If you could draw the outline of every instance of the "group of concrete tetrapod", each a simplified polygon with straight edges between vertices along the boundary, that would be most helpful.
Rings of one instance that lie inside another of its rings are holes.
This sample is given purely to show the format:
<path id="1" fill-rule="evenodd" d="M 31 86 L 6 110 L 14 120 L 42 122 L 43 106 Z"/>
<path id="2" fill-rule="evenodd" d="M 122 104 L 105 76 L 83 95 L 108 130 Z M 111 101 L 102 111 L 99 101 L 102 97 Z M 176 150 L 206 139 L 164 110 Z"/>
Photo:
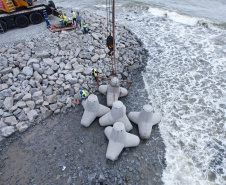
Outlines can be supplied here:
<path id="1" fill-rule="evenodd" d="M 130 120 L 138 125 L 139 134 L 142 139 L 147 139 L 151 136 L 152 126 L 160 122 L 161 118 L 158 114 L 154 113 L 151 105 L 144 105 L 142 110 L 139 112 L 130 112 L 127 118 L 126 112 L 126 108 L 124 104 L 117 99 L 120 97 L 126 96 L 128 93 L 127 89 L 120 87 L 120 82 L 117 77 L 113 77 L 108 85 L 103 85 L 99 86 L 99 91 L 107 96 L 107 105 L 112 106 L 111 110 L 110 108 L 100 104 L 96 95 L 92 94 L 88 96 L 87 100 L 82 101 L 84 112 L 81 120 L 81 124 L 86 127 L 89 127 L 94 120 L 99 116 L 99 122 L 101 126 L 107 126 L 104 131 L 105 134 L 109 141 L 106 154 L 106 158 L 115 161 L 118 157 L 124 147 L 133 147 L 138 146 L 140 142 L 140 138 L 138 136 L 128 133 L 133 127 Z M 108 125 L 114 125 L 112 126 Z"/>

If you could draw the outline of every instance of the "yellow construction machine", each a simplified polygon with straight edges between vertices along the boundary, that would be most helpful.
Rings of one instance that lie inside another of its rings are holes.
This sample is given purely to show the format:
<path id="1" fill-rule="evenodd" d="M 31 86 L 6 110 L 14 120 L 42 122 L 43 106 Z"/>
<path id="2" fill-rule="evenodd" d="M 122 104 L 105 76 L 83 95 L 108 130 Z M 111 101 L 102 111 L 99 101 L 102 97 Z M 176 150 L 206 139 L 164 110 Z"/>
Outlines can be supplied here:
<path id="1" fill-rule="evenodd" d="M 43 17 L 43 12 L 46 11 L 48 15 L 52 14 L 56 16 L 59 14 L 56 9 L 54 4 L 53 1 L 37 0 L 0 0 L 0 33 L 2 33 L 6 32 L 8 28 L 17 27 L 22 27 L 20 28 L 27 27 L 30 23 L 34 24 L 38 24 L 40 23 L 44 20 Z"/>

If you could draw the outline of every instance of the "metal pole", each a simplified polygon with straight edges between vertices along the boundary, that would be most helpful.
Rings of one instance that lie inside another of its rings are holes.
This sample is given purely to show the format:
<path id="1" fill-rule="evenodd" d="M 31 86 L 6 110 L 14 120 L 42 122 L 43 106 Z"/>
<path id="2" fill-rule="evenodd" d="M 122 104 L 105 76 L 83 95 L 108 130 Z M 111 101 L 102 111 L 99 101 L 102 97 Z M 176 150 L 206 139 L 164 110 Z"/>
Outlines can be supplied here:
<path id="1" fill-rule="evenodd" d="M 116 75 L 116 69 L 115 54 L 115 0 L 113 0 L 112 12 L 112 16 L 113 28 L 113 47 L 114 61 L 114 71 Z"/>

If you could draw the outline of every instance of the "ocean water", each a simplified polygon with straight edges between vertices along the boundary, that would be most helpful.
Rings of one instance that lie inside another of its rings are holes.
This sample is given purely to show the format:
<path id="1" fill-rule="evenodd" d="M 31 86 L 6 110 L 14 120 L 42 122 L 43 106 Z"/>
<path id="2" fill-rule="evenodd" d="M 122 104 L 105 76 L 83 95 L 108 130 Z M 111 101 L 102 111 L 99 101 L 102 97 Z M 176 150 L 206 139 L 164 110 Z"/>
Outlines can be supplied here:
<path id="1" fill-rule="evenodd" d="M 162 180 L 167 185 L 221 185 L 226 184 L 226 0 L 156 0 L 116 1 L 116 21 L 128 28 L 140 38 L 149 52 L 150 56 L 146 69 L 143 73 L 146 88 L 148 92 L 150 101 L 157 112 L 161 113 L 162 119 L 159 125 L 162 137 L 166 146 L 166 154 L 165 154 L 167 166 L 163 173 Z M 55 0 L 56 5 L 81 10 L 87 9 L 101 15 L 106 16 L 106 1 L 94 0 L 81 1 Z"/>

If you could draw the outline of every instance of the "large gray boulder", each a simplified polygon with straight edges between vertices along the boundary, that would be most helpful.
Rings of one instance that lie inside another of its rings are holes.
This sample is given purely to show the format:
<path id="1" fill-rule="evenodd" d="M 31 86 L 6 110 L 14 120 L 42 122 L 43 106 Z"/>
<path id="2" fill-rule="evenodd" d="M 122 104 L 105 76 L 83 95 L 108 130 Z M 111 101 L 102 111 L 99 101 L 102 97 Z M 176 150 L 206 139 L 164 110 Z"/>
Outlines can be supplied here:
<path id="1" fill-rule="evenodd" d="M 65 50 L 68 44 L 68 41 L 62 41 L 58 43 L 60 44 L 59 45 L 61 50 Z"/>
<path id="2" fill-rule="evenodd" d="M 19 68 L 13 68 L 12 70 L 14 77 L 17 77 L 20 72 Z"/>
<path id="3" fill-rule="evenodd" d="M 82 65 L 78 65 L 77 63 L 73 63 L 75 64 L 72 64 L 74 70 L 72 70 L 76 73 L 82 73 L 84 70 L 84 66 Z"/>
<path id="4" fill-rule="evenodd" d="M 92 63 L 93 62 L 97 62 L 97 60 L 101 57 L 97 54 L 96 54 L 92 57 L 91 58 Z"/>
<path id="5" fill-rule="evenodd" d="M 43 72 L 47 75 L 52 75 L 54 73 L 53 69 L 49 68 Z"/>
<path id="6" fill-rule="evenodd" d="M 27 116 L 24 111 L 21 111 L 17 116 L 17 117 L 19 120 L 20 121 L 24 121 L 28 120 Z"/>
<path id="7" fill-rule="evenodd" d="M 38 64 L 39 63 L 39 59 L 35 58 L 30 58 L 27 63 L 27 66 L 35 64 Z"/>
<path id="8" fill-rule="evenodd" d="M 35 53 L 38 58 L 48 58 L 50 56 L 49 52 L 45 51 L 39 51 Z"/>
<path id="9" fill-rule="evenodd" d="M 30 122 L 34 122 L 35 118 L 39 115 L 38 114 L 35 110 L 30 110 L 32 111 L 29 111 L 27 115 Z"/>
<path id="10" fill-rule="evenodd" d="M 45 101 L 46 101 L 51 104 L 51 103 L 55 103 L 57 101 L 56 96 L 56 94 L 52 94 L 54 95 L 47 96 L 45 99 Z"/>
<path id="11" fill-rule="evenodd" d="M 21 99 L 25 101 L 30 101 L 31 99 L 31 95 L 32 94 L 28 93 L 25 95 L 23 95 L 25 96 Z"/>
<path id="12" fill-rule="evenodd" d="M 3 69 L 0 71 L 0 74 L 7 74 L 12 72 L 12 67 L 8 67 Z"/>
<path id="13" fill-rule="evenodd" d="M 53 94 L 53 90 L 51 86 L 49 86 L 45 89 L 44 94 L 48 96 Z"/>
<path id="14" fill-rule="evenodd" d="M 31 110 L 35 108 L 35 102 L 33 101 L 26 101 L 26 104 Z"/>
<path id="15" fill-rule="evenodd" d="M 4 104 L 4 108 L 7 110 L 8 110 L 12 109 L 10 108 L 13 107 L 13 98 L 11 97 L 6 97 L 3 104 Z"/>
<path id="16" fill-rule="evenodd" d="M 99 38 L 96 33 L 92 33 L 92 37 L 97 40 L 99 40 Z"/>
<path id="17" fill-rule="evenodd" d="M 15 95 L 14 100 L 17 101 L 21 100 L 24 96 L 24 94 L 23 93 L 19 93 Z"/>
<path id="18" fill-rule="evenodd" d="M 80 48 L 77 48 L 74 55 L 76 58 L 78 56 L 81 50 Z"/>
<path id="19" fill-rule="evenodd" d="M 3 97 L 7 97 L 11 96 L 12 92 L 12 90 L 10 89 L 4 89 L 6 90 L 2 90 L 0 93 L 0 95 L 5 96 Z"/>
<path id="20" fill-rule="evenodd" d="M 35 70 L 33 77 L 34 75 L 35 80 L 39 82 L 39 83 L 42 82 L 43 79 L 41 75 L 36 71 Z"/>
<path id="21" fill-rule="evenodd" d="M 11 136 L 16 130 L 14 126 L 9 126 L 2 128 L 1 133 L 2 136 L 7 137 Z"/>
<path id="22" fill-rule="evenodd" d="M 40 109 L 42 114 L 43 119 L 45 119 L 52 115 L 53 113 L 54 112 L 45 107 L 41 107 Z"/>
<path id="23" fill-rule="evenodd" d="M 2 67 L 2 70 L 4 66 L 4 68 L 8 67 L 8 60 L 5 58 L 0 56 L 0 70 Z"/>
<path id="24" fill-rule="evenodd" d="M 22 71 L 22 73 L 26 75 L 27 76 L 32 76 L 33 74 L 33 68 L 29 67 L 24 67 Z"/>
<path id="25" fill-rule="evenodd" d="M 32 99 L 35 101 L 42 99 L 43 99 L 43 92 L 42 91 L 38 91 L 36 92 L 32 95 Z"/>
<path id="26" fill-rule="evenodd" d="M 43 59 L 43 62 L 48 65 L 51 66 L 54 64 L 54 60 L 50 58 L 47 58 Z"/>
<path id="27" fill-rule="evenodd" d="M 7 52 L 10 54 L 17 54 L 19 51 L 12 48 L 10 48 L 10 50 L 9 48 Z"/>
<path id="28" fill-rule="evenodd" d="M 52 70 L 57 71 L 59 69 L 59 65 L 54 63 L 51 67 Z"/>
<path id="29" fill-rule="evenodd" d="M 19 101 L 16 103 L 16 107 L 23 108 L 25 108 L 27 106 L 25 101 Z"/>
<path id="30" fill-rule="evenodd" d="M 20 133 L 24 132 L 28 127 L 28 126 L 25 122 L 21 122 L 16 125 L 16 126 Z"/>
<path id="31" fill-rule="evenodd" d="M 15 126 L 18 122 L 15 116 L 8 116 L 10 117 L 6 117 L 4 121 L 5 123 L 11 126 Z"/>

